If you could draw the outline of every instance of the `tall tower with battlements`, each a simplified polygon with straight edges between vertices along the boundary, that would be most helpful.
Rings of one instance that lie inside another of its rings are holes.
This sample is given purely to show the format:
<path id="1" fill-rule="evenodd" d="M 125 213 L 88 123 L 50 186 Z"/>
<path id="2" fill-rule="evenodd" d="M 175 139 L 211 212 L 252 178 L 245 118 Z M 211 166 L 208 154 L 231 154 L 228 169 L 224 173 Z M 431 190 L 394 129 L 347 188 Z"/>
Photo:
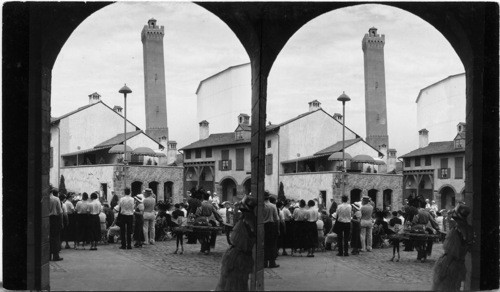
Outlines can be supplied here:
<path id="1" fill-rule="evenodd" d="M 389 149 L 389 143 L 387 127 L 387 118 L 386 95 L 384 60 L 384 55 L 385 35 L 379 35 L 376 28 L 372 26 L 367 34 L 363 37 L 362 44 L 362 48 L 364 56 L 365 102 L 366 132 L 366 141 L 375 148 L 379 150 L 385 149 Z M 382 153 L 387 157 L 387 152 Z"/>
<path id="2" fill-rule="evenodd" d="M 158 27 L 155 19 L 150 19 L 143 29 L 141 35 L 143 46 L 144 75 L 145 89 L 145 103 L 146 125 L 146 134 L 157 141 L 164 140 L 168 140 L 167 112 L 166 101 L 165 71 L 164 66 L 164 51 L 163 46 L 164 26 Z"/>

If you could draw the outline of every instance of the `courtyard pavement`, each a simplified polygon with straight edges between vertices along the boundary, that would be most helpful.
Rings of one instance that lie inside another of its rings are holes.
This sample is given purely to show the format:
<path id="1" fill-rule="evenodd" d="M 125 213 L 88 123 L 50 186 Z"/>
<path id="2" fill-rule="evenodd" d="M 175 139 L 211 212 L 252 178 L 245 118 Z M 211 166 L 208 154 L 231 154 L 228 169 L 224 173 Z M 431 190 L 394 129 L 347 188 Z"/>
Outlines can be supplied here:
<path id="1" fill-rule="evenodd" d="M 215 250 L 209 255 L 198 255 L 200 244 L 185 244 L 184 254 L 173 254 L 175 247 L 175 239 L 129 250 L 119 250 L 119 244 L 101 245 L 97 251 L 68 249 L 62 249 L 61 255 L 65 260 L 57 262 L 50 262 L 50 272 L 51 290 L 60 291 L 160 291 L 207 291 L 215 289 L 219 276 L 221 258 L 228 246 L 225 237 L 219 235 Z M 314 258 L 292 256 L 279 256 L 277 262 L 281 267 L 274 269 L 265 269 L 265 290 L 273 291 L 280 290 L 302 291 L 321 290 L 326 291 L 367 290 L 371 291 L 380 290 L 406 291 L 411 290 L 430 290 L 432 279 L 432 268 L 437 258 L 443 253 L 441 244 L 435 244 L 432 256 L 424 263 L 416 262 L 416 252 L 404 252 L 401 247 L 401 262 L 391 262 L 392 247 L 378 249 L 355 256 L 343 257 L 336 256 L 336 251 L 317 252 Z"/>

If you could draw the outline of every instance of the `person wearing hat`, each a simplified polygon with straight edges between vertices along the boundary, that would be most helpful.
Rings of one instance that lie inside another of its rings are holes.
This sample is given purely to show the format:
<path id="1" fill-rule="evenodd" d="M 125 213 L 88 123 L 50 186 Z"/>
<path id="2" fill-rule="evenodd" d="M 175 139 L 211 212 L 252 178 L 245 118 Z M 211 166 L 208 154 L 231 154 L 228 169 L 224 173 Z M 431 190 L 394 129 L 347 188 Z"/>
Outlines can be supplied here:
<path id="1" fill-rule="evenodd" d="M 134 226 L 133 238 L 135 242 L 134 247 L 142 247 L 144 240 L 145 242 L 144 229 L 144 203 L 143 205 L 144 198 L 143 194 L 139 194 L 139 195 L 133 197 L 135 201 L 134 218 L 135 223 Z"/>
<path id="2" fill-rule="evenodd" d="M 432 291 L 459 291 L 463 281 L 466 279 L 466 273 L 465 256 L 471 250 L 474 238 L 474 233 L 472 227 L 468 224 L 467 219 L 471 211 L 469 207 L 462 204 L 458 204 L 453 211 L 451 211 L 449 215 L 453 218 L 456 223 L 454 227 L 450 229 L 446 237 L 443 247 L 444 253 L 436 262 L 434 266 L 433 281 Z"/>
<path id="3" fill-rule="evenodd" d="M 278 212 L 276 206 L 269 201 L 270 195 L 269 191 L 265 191 L 264 196 L 264 208 L 262 213 L 263 215 L 264 231 L 265 235 L 264 240 L 264 268 L 276 268 L 280 266 L 276 264 L 277 248 L 277 240 L 279 233 L 279 219 Z"/>
<path id="4" fill-rule="evenodd" d="M 157 201 L 152 197 L 152 191 L 149 187 L 144 190 L 144 198 L 143 202 L 144 210 L 143 218 L 144 222 L 143 228 L 144 238 L 145 243 L 154 244 L 155 242 L 155 226 L 156 216 L 154 212 L 154 208 Z"/>
<path id="5" fill-rule="evenodd" d="M 366 251 L 371 252 L 372 250 L 372 242 L 373 220 L 372 222 L 373 207 L 370 203 L 370 198 L 367 196 L 363 196 L 361 204 L 362 205 L 360 209 L 361 215 L 360 225 L 361 251 L 366 253 Z"/>
<path id="6" fill-rule="evenodd" d="M 357 255 L 359 254 L 359 250 L 362 248 L 361 241 L 360 233 L 361 229 L 360 224 L 361 218 L 361 214 L 360 210 L 361 206 L 361 201 L 360 203 L 359 201 L 352 204 L 351 205 L 352 209 L 351 230 L 351 242 L 350 242 L 352 250 L 351 253 L 353 255 Z"/>

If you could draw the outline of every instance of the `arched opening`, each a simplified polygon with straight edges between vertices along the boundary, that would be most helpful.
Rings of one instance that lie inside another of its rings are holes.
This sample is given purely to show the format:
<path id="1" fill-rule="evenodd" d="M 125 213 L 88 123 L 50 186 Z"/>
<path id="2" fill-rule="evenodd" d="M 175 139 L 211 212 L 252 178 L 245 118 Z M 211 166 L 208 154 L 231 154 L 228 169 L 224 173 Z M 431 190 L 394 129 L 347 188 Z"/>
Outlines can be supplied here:
<path id="1" fill-rule="evenodd" d="M 169 181 L 164 183 L 164 201 L 170 200 L 172 199 L 173 191 L 173 182 Z"/>
<path id="2" fill-rule="evenodd" d="M 244 183 L 243 182 L 245 193 L 246 195 L 247 193 L 247 195 L 251 193 L 251 179 L 249 178 L 247 179 L 246 179 Z"/>
<path id="3" fill-rule="evenodd" d="M 394 210 L 394 206 L 392 206 L 392 195 L 393 191 L 391 189 L 387 189 L 383 191 L 383 207 L 385 211 L 388 208 L 386 207 L 390 207 L 390 210 Z"/>
<path id="4" fill-rule="evenodd" d="M 350 202 L 352 203 L 360 201 L 361 199 L 362 190 L 358 189 L 352 189 L 350 192 Z"/>
<path id="5" fill-rule="evenodd" d="M 131 185 L 131 195 L 134 196 L 139 194 L 142 193 L 142 187 L 143 183 L 140 181 L 133 181 Z"/>
<path id="6" fill-rule="evenodd" d="M 155 196 L 156 201 L 158 201 L 158 195 L 159 197 L 158 191 L 158 187 L 159 183 L 155 181 L 153 181 L 149 183 L 148 186 L 152 191 Z"/>
<path id="7" fill-rule="evenodd" d="M 378 190 L 374 189 L 372 189 L 368 191 L 368 197 L 370 197 L 370 198 L 375 204 L 376 206 L 377 204 L 377 198 Z"/>
<path id="8" fill-rule="evenodd" d="M 453 209 L 456 203 L 456 196 L 455 192 L 451 187 L 447 186 L 445 186 L 440 190 L 441 198 L 441 208 L 449 210 Z"/>
<path id="9" fill-rule="evenodd" d="M 420 197 L 420 195 L 425 199 L 429 199 L 431 202 L 434 196 L 433 185 L 430 177 L 431 176 L 426 174 L 422 176 L 419 184 L 419 188 L 418 193 Z"/>
<path id="10" fill-rule="evenodd" d="M 453 45 L 457 48 L 463 59 L 468 60 L 467 56 L 472 56 L 477 54 L 482 57 L 491 57 L 494 59 L 498 57 L 498 42 L 497 44 L 498 37 L 494 37 L 490 40 L 487 38 L 481 39 L 485 42 L 477 42 L 477 44 L 473 44 L 472 41 L 467 41 L 467 39 L 474 40 L 474 36 L 483 35 L 482 33 L 475 33 L 479 30 L 493 31 L 493 34 L 497 34 L 498 26 L 498 16 L 495 12 L 497 7 L 486 6 L 482 3 L 479 4 L 481 8 L 481 13 L 484 13 L 484 17 L 477 17 L 475 13 L 478 11 L 476 9 L 466 10 L 457 9 L 456 7 L 449 9 L 445 7 L 432 6 L 432 4 L 423 3 L 424 4 L 411 7 L 404 4 L 396 4 L 411 11 L 415 11 L 424 16 L 428 14 L 425 18 L 439 29 L 453 41 Z M 480 128 L 490 122 L 493 124 L 498 124 L 498 116 L 496 117 L 485 115 L 479 119 L 477 117 L 481 116 L 483 103 L 485 103 L 484 107 L 498 108 L 498 86 L 490 84 L 492 79 L 498 80 L 498 62 L 473 62 L 471 61 L 466 64 L 468 74 L 467 79 L 468 92 L 467 97 L 470 106 L 468 106 L 468 112 L 472 112 L 474 114 L 468 115 L 468 122 L 470 126 L 475 120 L 474 128 Z M 480 194 L 482 201 L 475 200 L 474 205 L 474 209 L 478 208 L 477 211 L 481 210 L 481 205 L 489 211 L 493 206 L 492 214 L 498 214 L 498 207 L 495 202 L 494 207 L 487 195 L 494 194 L 498 194 L 499 191 L 491 188 L 498 188 L 498 174 L 496 178 L 494 177 L 495 171 L 491 172 L 483 161 L 487 161 L 490 157 L 492 162 L 495 157 L 490 153 L 479 151 L 471 146 L 467 146 L 467 151 L 472 157 L 480 162 L 474 164 L 467 171 L 473 178 L 467 187 L 471 190 L 477 185 L 472 182 L 480 182 L 478 187 L 481 191 Z M 42 95 L 43 100 L 40 99 L 40 93 L 43 82 L 38 82 L 38 85 L 33 85 L 34 91 L 38 91 L 38 94 L 32 94 L 30 89 L 29 101 L 33 101 L 34 112 L 35 114 L 29 124 L 32 125 L 38 125 L 32 123 L 38 123 L 42 120 L 42 126 L 46 125 L 48 120 L 48 113 L 44 113 L 41 115 L 47 119 L 40 119 L 39 117 L 42 106 L 40 106 L 41 102 L 47 101 L 50 97 L 50 91 L 46 94 Z M 49 39 L 54 45 L 49 47 L 46 51 L 50 59 L 50 55 L 57 55 L 62 42 L 63 44 L 68 34 L 64 34 L 58 38 L 56 37 L 60 32 L 54 28 L 54 25 L 64 24 L 64 20 L 60 20 L 60 22 L 55 21 L 48 24 L 43 33 L 49 36 L 41 39 Z M 47 81 L 50 80 L 50 68 L 52 68 L 52 63 L 42 58 L 41 65 L 34 64 L 33 72 L 30 65 L 30 74 L 33 73 L 33 76 L 38 78 L 37 80 Z M 22 203 L 18 206 L 23 206 L 26 204 L 22 204 L 23 200 L 27 200 L 31 203 L 35 202 L 34 206 L 39 209 L 40 199 L 44 189 L 48 186 L 48 182 L 44 182 L 40 183 L 33 179 L 34 182 L 26 185 L 29 187 L 35 186 L 34 187 L 40 195 L 36 195 L 31 198 L 25 196 L 19 199 Z M 38 143 L 32 147 L 34 147 L 36 151 L 32 152 L 36 154 L 33 158 L 30 158 L 30 162 L 34 161 L 35 166 L 32 171 L 39 173 L 46 173 L 43 164 L 44 163 L 38 163 L 41 156 L 43 161 L 48 157 L 48 150 L 40 150 L 39 143 Z M 55 20 L 59 16 L 63 17 L 65 14 L 67 18 L 72 18 L 72 13 L 78 14 L 77 20 L 69 21 L 70 25 L 68 30 L 72 32 L 72 27 L 79 21 L 82 15 L 85 17 L 90 14 L 89 9 L 87 9 L 77 12 L 73 10 L 66 11 L 63 13 L 59 10 L 56 9 L 54 13 L 46 17 L 53 17 Z M 471 144 L 479 143 L 480 144 L 484 143 L 483 149 L 497 148 L 497 145 L 490 141 L 493 141 L 499 137 L 491 137 L 486 133 L 475 133 L 473 135 L 475 139 L 471 139 Z M 493 252 L 495 254 L 495 248 L 482 248 L 480 253 L 485 256 L 480 257 L 479 252 L 473 253 L 472 260 L 476 261 L 480 258 L 486 258 L 489 252 Z M 39 16 L 37 18 L 33 19 L 34 27 L 36 27 L 37 23 L 39 28 L 44 21 L 44 19 L 37 13 L 32 13 Z M 489 227 L 488 222 L 481 222 L 479 233 L 484 234 Z M 480 270 L 485 270 L 489 267 L 495 266 L 494 264 L 486 265 L 479 261 L 478 265 L 483 269 L 476 269 L 476 273 Z M 28 130 L 20 129 L 14 129 L 19 132 L 16 136 L 24 136 L 28 137 Z M 41 40 L 35 38 L 35 46 L 36 53 L 41 53 L 40 49 L 36 49 L 37 48 L 46 48 L 42 45 L 36 47 L 36 44 L 42 44 Z M 43 126 L 34 130 L 36 134 L 46 134 L 46 131 L 42 130 Z M 42 279 L 46 283 L 48 283 L 46 276 L 40 277 L 40 274 L 35 274 L 35 279 Z M 446 27 L 450 27 L 445 23 L 450 21 L 453 21 L 453 33 Z M 24 108 L 18 111 L 13 110 L 11 114 L 18 114 L 22 115 L 25 110 Z M 266 48 L 268 47 L 254 40 L 259 38 L 252 35 L 255 44 Z M 22 91 L 22 100 L 28 100 L 28 93 Z M 492 45 L 493 50 L 497 50 L 495 54 L 493 54 L 487 49 L 488 45 Z M 28 34 L 19 34 L 18 38 L 26 40 Z M 492 99 L 489 93 L 484 95 L 481 92 L 490 92 L 489 89 L 492 89 L 494 98 Z M 29 217 L 27 222 L 35 222 L 41 218 L 31 219 L 36 216 Z M 30 228 L 36 231 L 40 230 L 39 224 Z M 480 274 L 476 274 L 476 282 L 483 279 Z M 19 71 L 16 76 L 23 74 L 27 76 L 28 73 L 24 71 Z M 493 72 L 489 77 L 488 74 L 477 74 L 477 72 Z M 16 66 L 4 66 L 11 70 L 15 70 Z M 239 34 L 244 35 L 246 31 L 251 31 L 249 30 L 240 30 Z M 39 253 L 34 253 L 35 259 L 40 259 Z M 480 242 L 485 247 L 491 246 L 486 242 Z M 492 199 L 498 200 L 498 195 L 492 195 Z M 498 257 L 490 256 L 492 258 L 496 258 L 496 265 L 498 268 Z M 21 22 L 30 23 L 30 21 L 22 18 Z M 493 30 L 489 30 L 489 27 L 493 22 L 494 26 Z M 42 73 L 47 67 L 48 69 L 42 79 Z M 294 22 L 294 19 L 287 21 L 287 25 Z M 445 13 L 448 16 L 445 18 L 439 17 Z M 301 14 L 297 12 L 297 18 L 303 17 Z M 496 283 L 496 286 L 488 286 L 492 289 L 499 286 Z M 430 4 L 434 9 L 429 10 L 429 6 L 425 6 Z M 249 12 L 248 17 L 252 17 L 255 15 Z M 39 247 L 40 243 L 35 243 L 35 248 Z M 245 37 L 244 36 L 240 36 L 240 37 L 244 43 Z M 480 287 L 487 287 L 491 281 L 486 284 Z M 266 72 L 265 71 L 262 75 L 265 80 Z M 14 185 L 17 183 L 16 180 L 11 180 Z M 275 23 L 281 23 L 279 18 Z M 41 265 L 35 265 L 35 268 L 39 268 Z M 33 230 L 28 230 L 28 233 L 31 234 Z M 40 261 L 30 261 L 27 263 L 35 262 L 35 263 Z M 6 190 L 16 188 L 11 188 L 5 187 Z M 20 218 L 24 215 L 26 213 L 21 213 Z M 19 246 L 26 247 L 25 243 Z M 321 13 L 317 12 L 312 14 L 316 15 Z M 42 235 L 47 232 L 42 230 Z M 479 285 L 474 289 L 479 290 Z M 480 212 L 474 212 L 475 216 Z M 12 244 L 17 243 L 13 239 Z M 23 89 L 29 87 L 24 85 Z M 491 179 L 489 186 L 487 182 Z M 214 4 L 203 4 L 206 5 L 216 5 Z M 260 25 L 266 22 L 259 22 Z M 267 65 L 263 61 L 263 66 Z M 45 253 L 43 258 L 47 258 Z M 224 13 L 220 12 L 218 13 L 221 15 Z M 227 19 L 231 17 L 226 15 Z M 42 259 L 41 263 L 43 264 L 44 260 Z M 24 78 L 24 80 L 28 80 L 28 78 Z M 39 104 L 36 100 L 40 100 Z M 18 217 L 13 217 L 12 218 L 17 219 Z M 14 254 L 22 254 L 22 252 Z M 338 4 L 330 4 L 333 5 L 340 5 Z M 427 12 L 422 11 L 427 9 Z M 266 114 L 261 112 L 261 115 Z M 496 255 L 499 255 L 497 250 Z M 498 279 L 495 280 L 498 284 Z M 31 284 L 34 285 L 41 285 L 39 284 Z M 321 11 L 325 10 L 323 7 Z M 481 19 L 479 21 L 474 19 Z M 273 50 L 276 52 L 280 50 Z M 16 141 L 18 139 L 11 139 Z M 236 10 L 237 8 L 231 8 Z M 50 84 L 50 81 L 46 83 Z M 288 13 L 286 16 L 289 17 Z M 43 14 L 43 12 L 38 13 Z M 44 171 L 39 171 L 43 169 Z M 4 14 L 8 15 L 9 13 Z"/>
<path id="11" fill-rule="evenodd" d="M 227 201 L 232 202 L 236 200 L 237 200 L 236 184 L 233 178 L 224 178 L 220 183 L 222 194 L 222 201 Z"/>

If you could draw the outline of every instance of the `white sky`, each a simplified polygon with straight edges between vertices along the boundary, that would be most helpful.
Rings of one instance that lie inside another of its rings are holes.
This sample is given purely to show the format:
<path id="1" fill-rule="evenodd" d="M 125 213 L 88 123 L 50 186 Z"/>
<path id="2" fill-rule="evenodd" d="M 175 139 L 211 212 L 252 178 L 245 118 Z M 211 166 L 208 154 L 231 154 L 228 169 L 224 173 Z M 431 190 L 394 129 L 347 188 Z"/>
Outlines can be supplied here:
<path id="1" fill-rule="evenodd" d="M 429 24 L 408 12 L 387 6 L 368 4 L 341 9 L 320 16 L 303 26 L 289 41 L 276 60 L 268 80 L 268 121 L 278 123 L 302 113 L 308 110 L 308 102 L 317 98 L 328 113 L 341 112 L 341 103 L 335 100 L 344 90 L 353 100 L 346 105 L 346 125 L 365 138 L 363 55 L 361 47 L 361 40 L 370 27 L 375 26 L 380 34 L 385 34 L 385 61 L 389 140 L 391 148 L 396 148 L 400 156 L 418 147 L 415 101 L 420 89 L 451 75 L 464 72 L 463 66 L 455 52 L 443 36 Z M 196 89 L 200 81 L 230 66 L 249 62 L 248 56 L 237 38 L 221 20 L 203 8 L 195 4 L 183 2 L 120 2 L 101 9 L 86 19 L 73 33 L 61 51 L 53 69 L 52 84 L 52 116 L 57 117 L 88 103 L 88 95 L 97 91 L 108 106 L 123 105 L 123 96 L 117 92 L 126 82 L 133 92 L 127 99 L 128 118 L 140 127 L 145 128 L 143 60 L 140 33 L 147 20 L 153 17 L 166 28 L 164 40 L 168 122 L 171 140 L 176 140 L 179 148 L 198 140 L 198 122 L 196 118 Z"/>

